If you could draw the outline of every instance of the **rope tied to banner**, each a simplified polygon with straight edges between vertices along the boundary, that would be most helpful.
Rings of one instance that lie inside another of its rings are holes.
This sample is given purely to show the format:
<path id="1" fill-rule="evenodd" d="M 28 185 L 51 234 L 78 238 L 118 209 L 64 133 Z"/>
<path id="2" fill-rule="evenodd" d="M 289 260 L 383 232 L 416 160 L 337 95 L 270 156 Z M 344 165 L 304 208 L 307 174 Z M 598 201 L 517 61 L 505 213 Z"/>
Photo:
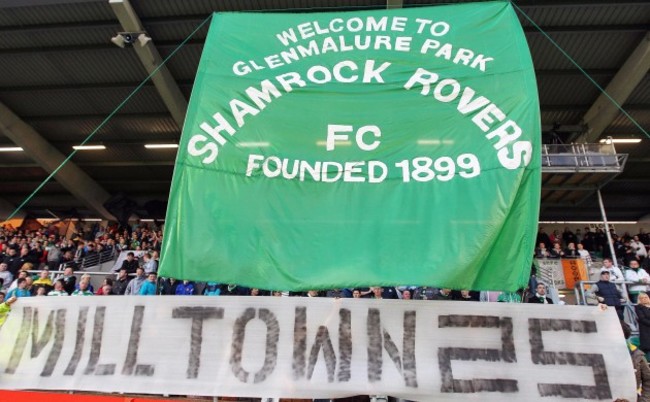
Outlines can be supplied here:
<path id="1" fill-rule="evenodd" d="M 160 70 L 207 22 L 212 18 L 212 13 L 201 22 L 179 45 L 175 47 L 169 55 L 146 77 L 139 83 L 123 101 L 119 103 L 111 113 L 78 145 L 82 146 L 89 142 L 113 117 L 119 111 L 123 108 L 126 104 L 151 78 L 157 74 Z M 40 191 L 63 167 L 77 153 L 78 149 L 74 149 L 43 181 L 6 219 L 6 221 L 10 220 Z"/>
<path id="2" fill-rule="evenodd" d="M 510 2 L 516 10 L 527 20 L 554 46 L 559 50 L 564 57 L 568 60 L 611 102 L 644 134 L 650 139 L 650 134 L 617 102 L 611 95 L 588 74 L 560 45 L 529 16 L 513 1 Z"/>

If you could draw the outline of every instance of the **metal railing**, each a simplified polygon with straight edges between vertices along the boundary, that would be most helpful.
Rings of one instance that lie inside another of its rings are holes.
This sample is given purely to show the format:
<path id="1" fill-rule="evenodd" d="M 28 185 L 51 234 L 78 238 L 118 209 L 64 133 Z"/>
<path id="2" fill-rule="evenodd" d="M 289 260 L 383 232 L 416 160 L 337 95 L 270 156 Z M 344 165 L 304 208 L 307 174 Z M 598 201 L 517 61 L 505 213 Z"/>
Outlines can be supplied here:
<path id="1" fill-rule="evenodd" d="M 647 285 L 647 283 L 626 281 L 612 281 L 619 289 L 626 302 L 621 304 L 624 308 L 624 319 L 632 329 L 633 334 L 638 334 L 638 319 L 635 310 L 635 304 L 630 302 L 628 287 L 630 285 Z M 590 285 L 595 284 L 599 281 L 579 281 L 575 286 L 574 290 L 577 302 L 582 305 L 587 305 L 585 290 L 585 285 Z"/>
<path id="2" fill-rule="evenodd" d="M 613 144 L 542 144 L 542 165 L 546 170 L 571 168 L 583 170 L 622 170 L 624 166 L 628 156 L 627 154 L 617 154 Z"/>
<path id="3" fill-rule="evenodd" d="M 97 266 L 110 261 L 114 260 L 117 255 L 116 251 L 113 249 L 109 250 L 105 250 L 98 253 L 94 253 L 86 256 L 81 259 L 78 263 L 80 269 L 84 269 Z"/>

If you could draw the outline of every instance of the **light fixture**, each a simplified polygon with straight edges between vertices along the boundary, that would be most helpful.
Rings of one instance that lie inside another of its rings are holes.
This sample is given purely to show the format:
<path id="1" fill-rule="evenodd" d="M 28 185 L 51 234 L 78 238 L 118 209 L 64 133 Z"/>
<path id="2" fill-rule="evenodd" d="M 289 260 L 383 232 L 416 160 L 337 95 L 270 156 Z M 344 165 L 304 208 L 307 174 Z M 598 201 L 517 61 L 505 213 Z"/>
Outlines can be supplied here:
<path id="1" fill-rule="evenodd" d="M 144 147 L 148 149 L 171 149 L 178 148 L 178 144 L 166 143 L 168 144 L 145 144 Z"/>
<path id="2" fill-rule="evenodd" d="M 100 222 L 103 220 L 100 218 L 83 218 L 82 220 L 86 222 Z"/>
<path id="3" fill-rule="evenodd" d="M 587 224 L 604 224 L 604 222 L 602 221 L 539 221 L 539 224 L 580 224 L 578 225 Z M 638 221 L 608 221 L 608 224 L 626 224 L 633 225 L 638 223 Z"/>
<path id="4" fill-rule="evenodd" d="M 107 148 L 103 145 L 77 145 L 72 147 L 74 148 L 72 149 L 79 150 L 104 150 Z"/>
<path id="5" fill-rule="evenodd" d="M 23 151 L 23 148 L 21 147 L 0 147 L 0 152 L 19 152 Z"/>
<path id="6" fill-rule="evenodd" d="M 604 139 L 599 140 L 601 144 L 617 144 L 615 143 L 626 144 L 637 143 L 641 142 L 641 138 L 616 138 L 608 137 Z"/>
<path id="7" fill-rule="evenodd" d="M 144 32 L 118 32 L 116 36 L 112 37 L 111 40 L 114 44 L 121 48 L 133 45 L 136 41 L 142 48 L 153 39 Z"/>
<path id="8" fill-rule="evenodd" d="M 236 144 L 236 146 L 241 148 L 258 147 L 269 147 L 271 143 L 267 142 L 240 142 Z"/>

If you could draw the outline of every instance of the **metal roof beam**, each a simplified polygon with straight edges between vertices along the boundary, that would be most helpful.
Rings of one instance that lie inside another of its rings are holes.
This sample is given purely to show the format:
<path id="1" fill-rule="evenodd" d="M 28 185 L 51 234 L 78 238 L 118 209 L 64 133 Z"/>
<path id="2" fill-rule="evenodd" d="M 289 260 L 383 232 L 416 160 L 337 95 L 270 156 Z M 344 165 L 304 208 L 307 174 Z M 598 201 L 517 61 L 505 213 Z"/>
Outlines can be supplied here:
<path id="1" fill-rule="evenodd" d="M 178 127 L 182 129 L 187 107 L 187 101 L 182 93 L 175 80 L 166 66 L 162 66 L 158 70 L 156 74 L 151 78 L 168 110 L 169 110 Z M 109 0 L 110 5 L 125 31 L 130 32 L 144 32 L 143 26 L 138 16 L 128 0 Z M 161 65 L 162 59 L 152 39 L 143 45 L 135 42 L 132 46 L 146 71 L 150 74 Z"/>
<path id="2" fill-rule="evenodd" d="M 634 90 L 650 70 L 650 32 L 646 32 L 645 36 L 604 90 L 620 105 L 623 105 Z M 597 141 L 601 136 L 605 130 L 620 113 L 618 108 L 605 94 L 601 94 L 583 117 L 582 122 L 588 126 L 588 130 L 578 138 L 578 142 L 592 143 Z"/>
<path id="3" fill-rule="evenodd" d="M 22 120 L 5 105 L 0 102 L 0 131 L 20 147 L 45 170 L 49 173 L 53 172 L 65 160 L 65 156 L 48 143 L 38 132 Z M 112 215 L 104 208 L 103 203 L 110 198 L 109 194 L 89 176 L 73 163 L 69 161 L 57 172 L 54 178 L 73 195 L 106 219 L 114 219 Z"/>
<path id="4" fill-rule="evenodd" d="M 145 166 L 143 167 L 152 166 L 174 166 L 174 160 L 150 161 L 145 161 L 140 160 L 136 161 L 116 161 L 94 162 L 77 162 L 77 166 L 92 167 L 126 167 Z M 0 168 L 30 168 L 41 167 L 40 165 L 32 163 L 4 163 L 0 164 Z"/>

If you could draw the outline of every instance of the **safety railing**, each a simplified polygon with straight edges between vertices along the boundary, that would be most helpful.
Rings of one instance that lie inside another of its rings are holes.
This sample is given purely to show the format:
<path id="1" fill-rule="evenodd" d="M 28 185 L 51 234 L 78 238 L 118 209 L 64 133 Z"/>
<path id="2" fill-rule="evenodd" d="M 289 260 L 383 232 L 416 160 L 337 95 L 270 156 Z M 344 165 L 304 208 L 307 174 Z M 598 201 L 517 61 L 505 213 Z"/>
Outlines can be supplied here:
<path id="1" fill-rule="evenodd" d="M 109 250 L 105 250 L 98 253 L 93 253 L 82 258 L 79 265 L 81 269 L 85 269 L 91 267 L 97 266 L 110 261 L 114 259 L 117 254 L 114 249 Z"/>
<path id="2" fill-rule="evenodd" d="M 588 170 L 593 169 L 622 170 L 628 156 L 627 154 L 617 154 L 613 144 L 604 144 L 542 144 L 542 164 L 545 170 L 573 168 L 578 169 L 584 169 Z"/>
<path id="3" fill-rule="evenodd" d="M 628 286 L 632 285 L 649 285 L 646 283 L 641 282 L 619 281 L 612 281 L 619 289 L 626 302 L 621 304 L 624 308 L 624 320 L 629 324 L 632 329 L 633 333 L 638 333 L 638 323 L 636 314 L 634 304 L 630 302 Z M 580 281 L 576 283 L 574 290 L 577 303 L 583 305 L 587 305 L 585 285 L 592 285 L 597 283 L 599 281 Z"/>

